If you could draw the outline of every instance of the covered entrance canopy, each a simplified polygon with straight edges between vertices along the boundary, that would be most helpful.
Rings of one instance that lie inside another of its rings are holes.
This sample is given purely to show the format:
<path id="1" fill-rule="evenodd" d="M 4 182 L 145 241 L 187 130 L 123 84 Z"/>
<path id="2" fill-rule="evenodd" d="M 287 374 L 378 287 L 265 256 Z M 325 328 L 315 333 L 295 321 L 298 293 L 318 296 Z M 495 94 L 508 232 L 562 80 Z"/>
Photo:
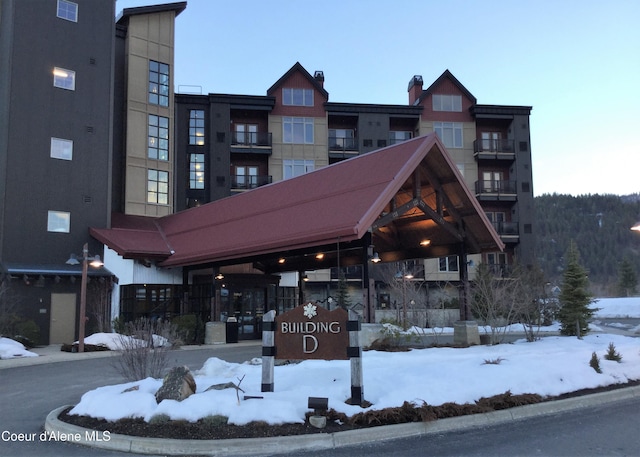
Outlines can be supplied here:
<path id="1" fill-rule="evenodd" d="M 153 259 L 161 267 L 217 267 L 235 264 L 250 263 L 265 273 L 314 270 L 340 265 L 367 264 L 366 258 L 375 250 L 383 261 L 436 257 L 502 250 L 504 246 L 436 134 L 430 134 L 330 165 L 298 177 L 278 182 L 178 213 L 155 219 L 129 216 L 114 217 L 112 229 L 90 228 L 90 234 L 125 258 Z"/>
<path id="2" fill-rule="evenodd" d="M 298 177 L 278 182 L 178 213 L 159 218 L 127 216 L 114 217 L 112 229 L 90 228 L 90 234 L 125 258 L 155 259 L 163 267 L 193 266 L 197 265 L 218 266 L 251 262 L 265 272 L 308 270 L 335 266 L 339 242 L 341 265 L 360 263 L 361 255 L 353 252 L 354 247 L 372 244 L 383 261 L 458 255 L 462 244 L 467 254 L 503 249 L 503 245 L 474 196 L 470 192 L 438 137 L 430 134 L 322 168 Z M 317 253 L 325 253 L 322 259 L 315 258 Z M 369 232 L 372 240 L 364 240 Z"/>

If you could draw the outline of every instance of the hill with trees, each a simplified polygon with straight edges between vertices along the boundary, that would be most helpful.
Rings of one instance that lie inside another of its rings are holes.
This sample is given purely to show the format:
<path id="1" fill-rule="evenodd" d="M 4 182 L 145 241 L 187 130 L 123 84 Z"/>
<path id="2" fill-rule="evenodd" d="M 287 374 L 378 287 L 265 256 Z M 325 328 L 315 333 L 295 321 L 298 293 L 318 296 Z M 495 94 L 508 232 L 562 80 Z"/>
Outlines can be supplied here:
<path id="1" fill-rule="evenodd" d="M 535 211 L 534 233 L 537 237 L 536 246 L 537 260 L 548 281 L 555 285 L 560 285 L 566 262 L 565 256 L 572 240 L 579 251 L 581 264 L 588 273 L 591 290 L 596 296 L 621 296 L 619 284 L 621 277 L 628 277 L 629 268 L 635 272 L 636 280 L 640 271 L 640 232 L 631 231 L 630 227 L 640 220 L 640 194 L 623 196 L 611 195 L 587 195 L 575 196 L 560 194 L 545 194 L 534 199 Z"/>

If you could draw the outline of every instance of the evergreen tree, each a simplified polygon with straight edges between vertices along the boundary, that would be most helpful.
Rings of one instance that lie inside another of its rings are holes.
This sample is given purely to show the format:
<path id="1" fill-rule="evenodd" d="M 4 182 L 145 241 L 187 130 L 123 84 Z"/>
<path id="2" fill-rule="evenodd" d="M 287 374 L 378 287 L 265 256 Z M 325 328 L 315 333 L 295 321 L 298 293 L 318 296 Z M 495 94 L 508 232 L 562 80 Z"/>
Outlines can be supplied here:
<path id="1" fill-rule="evenodd" d="M 623 297 L 627 297 L 635 295 L 637 292 L 636 288 L 638 283 L 636 269 L 626 256 L 620 264 L 618 274 L 618 296 Z"/>
<path id="2" fill-rule="evenodd" d="M 564 271 L 561 292 L 559 297 L 560 305 L 560 309 L 558 315 L 561 325 L 561 334 L 566 335 L 576 336 L 580 338 L 588 332 L 588 321 L 597 309 L 588 306 L 594 301 L 588 290 L 588 278 L 586 272 L 579 262 L 579 253 L 575 242 L 571 240 L 566 256 L 566 266 Z"/>

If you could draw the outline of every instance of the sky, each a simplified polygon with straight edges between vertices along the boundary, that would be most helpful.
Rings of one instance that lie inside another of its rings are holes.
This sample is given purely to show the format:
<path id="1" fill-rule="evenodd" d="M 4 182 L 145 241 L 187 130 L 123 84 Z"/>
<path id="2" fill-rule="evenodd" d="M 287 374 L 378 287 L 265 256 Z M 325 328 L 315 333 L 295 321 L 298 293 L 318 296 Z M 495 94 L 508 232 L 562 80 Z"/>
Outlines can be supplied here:
<path id="1" fill-rule="evenodd" d="M 407 86 L 413 75 L 422 75 L 426 88 L 447 69 L 483 104 L 531 106 L 531 141 L 535 195 L 558 193 L 575 195 L 596 194 L 626 195 L 639 192 L 640 143 L 638 139 L 640 92 L 636 86 L 640 79 L 640 2 L 633 0 L 561 0 L 486 0 L 479 2 L 468 0 L 429 1 L 419 0 L 326 0 L 322 2 L 291 0 L 213 0 L 188 0 L 187 8 L 176 19 L 175 90 L 193 91 L 195 85 L 204 93 L 266 95 L 266 90 L 298 61 L 308 72 L 323 70 L 330 101 L 347 103 L 408 104 Z M 125 8 L 170 2 L 146 0 L 116 0 L 117 15 Z"/>
<path id="2" fill-rule="evenodd" d="M 367 410 L 401 406 L 406 400 L 421 405 L 423 401 L 434 406 L 448 402 L 467 403 L 509 391 L 513 394 L 534 393 L 544 396 L 555 396 L 570 392 L 640 379 L 640 353 L 638 349 L 638 338 L 604 332 L 596 324 L 585 338 L 548 336 L 531 343 L 521 340 L 508 344 L 474 346 L 467 348 L 434 348 L 397 352 L 363 351 L 363 397 L 372 404 Z M 328 398 L 329 407 L 351 416 L 364 410 L 344 403 L 350 396 L 350 362 L 345 360 L 332 361 L 312 360 L 274 367 L 274 392 L 261 392 L 262 375 L 261 358 L 256 358 L 243 363 L 231 363 L 214 357 L 208 359 L 200 369 L 193 372 L 197 392 L 181 402 L 166 400 L 156 404 L 155 393 L 162 385 L 162 379 L 147 378 L 143 380 L 103 386 L 85 393 L 70 413 L 114 420 L 131 417 L 139 417 L 149 421 L 154 415 L 165 414 L 172 419 L 194 421 L 210 415 L 225 415 L 230 423 L 241 425 L 256 420 L 263 420 L 271 424 L 304 422 L 308 396 Z M 640 297 L 617 299 L 602 299 L 594 305 L 600 308 L 596 317 L 640 316 Z M 116 341 L 115 334 L 100 333 L 88 336 L 86 342 L 112 344 Z M 236 384 L 246 392 L 237 394 L 235 389 L 205 391 L 210 386 L 230 382 Z M 604 359 L 611 342 L 622 357 L 621 363 Z M 602 373 L 597 373 L 589 364 L 593 351 L 599 357 Z M 0 338 L 0 348 L 20 345 Z M 423 331 L 451 332 L 452 329 L 423 329 Z M 264 397 L 260 399 L 244 399 L 244 395 Z M 639 326 L 628 330 L 639 334 Z M 469 384 L 468 379 L 482 380 Z M 545 330 L 558 330 L 557 325 Z M 123 392 L 137 385 L 135 390 Z"/>

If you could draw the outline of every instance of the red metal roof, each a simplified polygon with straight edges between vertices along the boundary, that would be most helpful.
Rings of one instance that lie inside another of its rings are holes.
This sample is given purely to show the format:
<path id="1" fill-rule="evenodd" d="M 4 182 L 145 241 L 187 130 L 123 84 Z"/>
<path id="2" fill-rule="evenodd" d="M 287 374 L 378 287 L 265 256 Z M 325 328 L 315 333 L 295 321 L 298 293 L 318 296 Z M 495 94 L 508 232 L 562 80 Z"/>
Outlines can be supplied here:
<path id="1" fill-rule="evenodd" d="M 156 219 L 130 217 L 114 218 L 112 229 L 91 229 L 91 235 L 125 257 L 136 257 L 146 251 L 153 256 L 165 257 L 161 266 L 182 266 L 239 260 L 281 252 L 361 239 L 381 215 L 389 211 L 389 203 L 404 191 L 417 170 L 430 168 L 432 177 L 437 175 L 442 183 L 441 190 L 449 195 L 449 199 L 483 249 L 503 249 L 502 244 L 474 197 L 470 193 L 437 136 L 431 134 L 337 163 L 294 178 L 278 182 L 181 212 Z M 426 180 L 423 184 L 425 197 L 435 192 Z"/>

